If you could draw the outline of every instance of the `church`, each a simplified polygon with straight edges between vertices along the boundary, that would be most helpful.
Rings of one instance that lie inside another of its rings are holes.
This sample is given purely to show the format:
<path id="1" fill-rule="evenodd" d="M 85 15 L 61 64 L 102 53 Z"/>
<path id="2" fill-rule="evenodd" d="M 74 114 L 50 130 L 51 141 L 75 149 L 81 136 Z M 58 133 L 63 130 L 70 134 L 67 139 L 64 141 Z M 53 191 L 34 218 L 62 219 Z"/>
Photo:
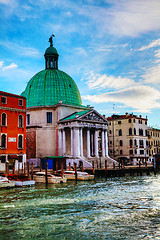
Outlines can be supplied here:
<path id="1" fill-rule="evenodd" d="M 69 163 L 77 162 L 77 166 L 82 161 L 85 167 L 91 167 L 91 161 L 96 160 L 97 162 L 101 158 L 102 163 L 106 159 L 111 160 L 108 155 L 108 142 L 107 129 L 108 127 L 107 120 L 93 108 L 89 106 L 83 106 L 79 90 L 74 80 L 66 73 L 58 69 L 58 53 L 55 47 L 53 47 L 53 34 L 49 39 L 50 45 L 46 50 L 44 55 L 45 59 L 45 70 L 40 71 L 31 78 L 27 85 L 25 91 L 20 95 L 26 97 L 26 105 L 27 109 L 26 120 L 26 133 L 27 159 L 38 158 L 43 158 L 47 156 L 63 156 L 67 157 Z"/>

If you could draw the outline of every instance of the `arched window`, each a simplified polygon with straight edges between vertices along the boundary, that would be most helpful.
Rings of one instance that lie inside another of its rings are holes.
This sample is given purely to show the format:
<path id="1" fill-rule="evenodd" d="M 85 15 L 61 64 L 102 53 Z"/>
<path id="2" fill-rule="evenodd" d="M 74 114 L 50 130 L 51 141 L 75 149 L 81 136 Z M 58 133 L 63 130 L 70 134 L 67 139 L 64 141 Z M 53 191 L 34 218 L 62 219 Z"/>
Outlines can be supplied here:
<path id="1" fill-rule="evenodd" d="M 23 116 L 21 115 L 19 115 L 18 120 L 18 127 L 21 128 L 23 127 Z"/>
<path id="2" fill-rule="evenodd" d="M 133 142 L 131 138 L 129 141 L 129 145 L 132 146 L 133 144 Z"/>
<path id="3" fill-rule="evenodd" d="M 128 122 L 131 123 L 131 119 L 129 119 Z"/>
<path id="4" fill-rule="evenodd" d="M 20 135 L 18 137 L 18 148 L 21 149 L 23 148 L 23 137 L 24 136 Z"/>
<path id="5" fill-rule="evenodd" d="M 137 144 L 137 140 L 135 138 L 134 140 L 134 144 L 136 147 Z"/>
<path id="6" fill-rule="evenodd" d="M 6 126 L 7 124 L 7 117 L 6 113 L 2 113 L 2 126 Z"/>
<path id="7" fill-rule="evenodd" d="M 122 136 L 122 131 L 123 130 L 119 129 L 119 136 Z"/>
<path id="8" fill-rule="evenodd" d="M 139 146 L 140 148 L 144 147 L 144 145 L 143 140 L 139 140 Z"/>
<path id="9" fill-rule="evenodd" d="M 123 146 L 123 142 L 124 141 L 120 140 L 119 145 L 122 146 Z"/>
<path id="10" fill-rule="evenodd" d="M 1 137 L 1 147 L 2 149 L 6 149 L 6 134 L 2 134 Z"/>
<path id="11" fill-rule="evenodd" d="M 143 136 L 143 129 L 139 129 L 139 135 Z"/>
<path id="12" fill-rule="evenodd" d="M 136 135 L 136 128 L 134 128 L 134 135 Z"/>
<path id="13" fill-rule="evenodd" d="M 129 128 L 129 135 L 132 135 L 132 128 Z"/>

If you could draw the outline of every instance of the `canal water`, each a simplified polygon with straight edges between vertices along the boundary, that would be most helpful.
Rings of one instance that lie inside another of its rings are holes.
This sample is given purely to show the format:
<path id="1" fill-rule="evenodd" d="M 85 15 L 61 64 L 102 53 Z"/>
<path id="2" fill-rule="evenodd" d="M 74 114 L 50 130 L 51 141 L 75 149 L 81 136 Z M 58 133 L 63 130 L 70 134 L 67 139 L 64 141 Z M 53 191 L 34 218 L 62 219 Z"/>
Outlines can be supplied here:
<path id="1" fill-rule="evenodd" d="M 65 239 L 69 240 L 96 239 L 96 240 L 103 239 L 114 240 L 125 239 L 130 240 L 145 239 L 160 239 L 160 175 L 153 176 L 138 176 L 132 177 L 114 178 L 106 180 L 102 178 L 98 178 L 94 181 L 90 182 L 69 182 L 65 184 L 53 185 L 49 185 L 47 189 L 45 185 L 37 185 L 31 188 L 19 188 L 0 191 L 0 239 L 7 240 L 14 240 L 25 239 L 40 240 L 45 239 L 49 240 L 54 239 L 58 240 Z"/>

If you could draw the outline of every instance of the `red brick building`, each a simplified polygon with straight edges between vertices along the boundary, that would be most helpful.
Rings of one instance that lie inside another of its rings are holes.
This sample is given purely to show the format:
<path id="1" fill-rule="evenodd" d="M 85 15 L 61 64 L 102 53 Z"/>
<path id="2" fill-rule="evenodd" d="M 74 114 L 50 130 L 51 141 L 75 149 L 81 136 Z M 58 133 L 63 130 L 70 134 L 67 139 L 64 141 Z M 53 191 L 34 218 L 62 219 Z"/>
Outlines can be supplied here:
<path id="1" fill-rule="evenodd" d="M 5 92 L 0 91 L 0 170 L 4 172 L 5 166 L 5 161 L 9 162 L 10 169 L 11 168 L 12 168 L 14 163 L 15 165 L 15 169 L 22 168 L 24 163 L 25 161 L 26 163 L 26 98 L 21 96 L 12 94 Z"/>

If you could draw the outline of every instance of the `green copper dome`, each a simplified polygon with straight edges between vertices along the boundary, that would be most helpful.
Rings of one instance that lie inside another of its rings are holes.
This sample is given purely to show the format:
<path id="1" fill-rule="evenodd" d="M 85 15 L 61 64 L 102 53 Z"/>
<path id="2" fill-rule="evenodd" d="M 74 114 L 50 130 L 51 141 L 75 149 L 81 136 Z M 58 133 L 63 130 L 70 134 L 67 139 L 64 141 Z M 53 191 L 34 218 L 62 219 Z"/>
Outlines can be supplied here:
<path id="1" fill-rule="evenodd" d="M 52 55 L 53 54 L 58 55 L 58 53 L 56 49 L 57 48 L 55 48 L 51 46 L 47 48 L 45 52 L 45 55 Z"/>
<path id="2" fill-rule="evenodd" d="M 72 78 L 69 75 L 62 71 L 58 70 L 58 58 L 59 56 L 57 51 L 53 46 L 53 42 L 51 38 L 55 36 L 53 35 L 49 38 L 50 46 L 46 50 L 44 55 L 45 59 L 45 63 L 46 69 L 35 74 L 29 81 L 25 90 L 21 95 L 25 97 L 26 97 L 26 101 L 27 107 L 42 106 L 51 106 L 59 103 L 59 101 L 62 101 L 62 103 L 72 105 L 81 106 L 81 99 L 79 91 L 76 84 Z"/>
<path id="3" fill-rule="evenodd" d="M 21 95 L 27 98 L 27 107 L 40 106 L 46 106 L 51 105 L 58 104 L 60 100 L 65 104 L 76 105 L 81 106 L 81 99 L 79 91 L 76 84 L 72 78 L 69 75 L 62 71 L 55 69 L 48 69 L 41 71 L 34 75 L 29 82 L 25 90 Z"/>

